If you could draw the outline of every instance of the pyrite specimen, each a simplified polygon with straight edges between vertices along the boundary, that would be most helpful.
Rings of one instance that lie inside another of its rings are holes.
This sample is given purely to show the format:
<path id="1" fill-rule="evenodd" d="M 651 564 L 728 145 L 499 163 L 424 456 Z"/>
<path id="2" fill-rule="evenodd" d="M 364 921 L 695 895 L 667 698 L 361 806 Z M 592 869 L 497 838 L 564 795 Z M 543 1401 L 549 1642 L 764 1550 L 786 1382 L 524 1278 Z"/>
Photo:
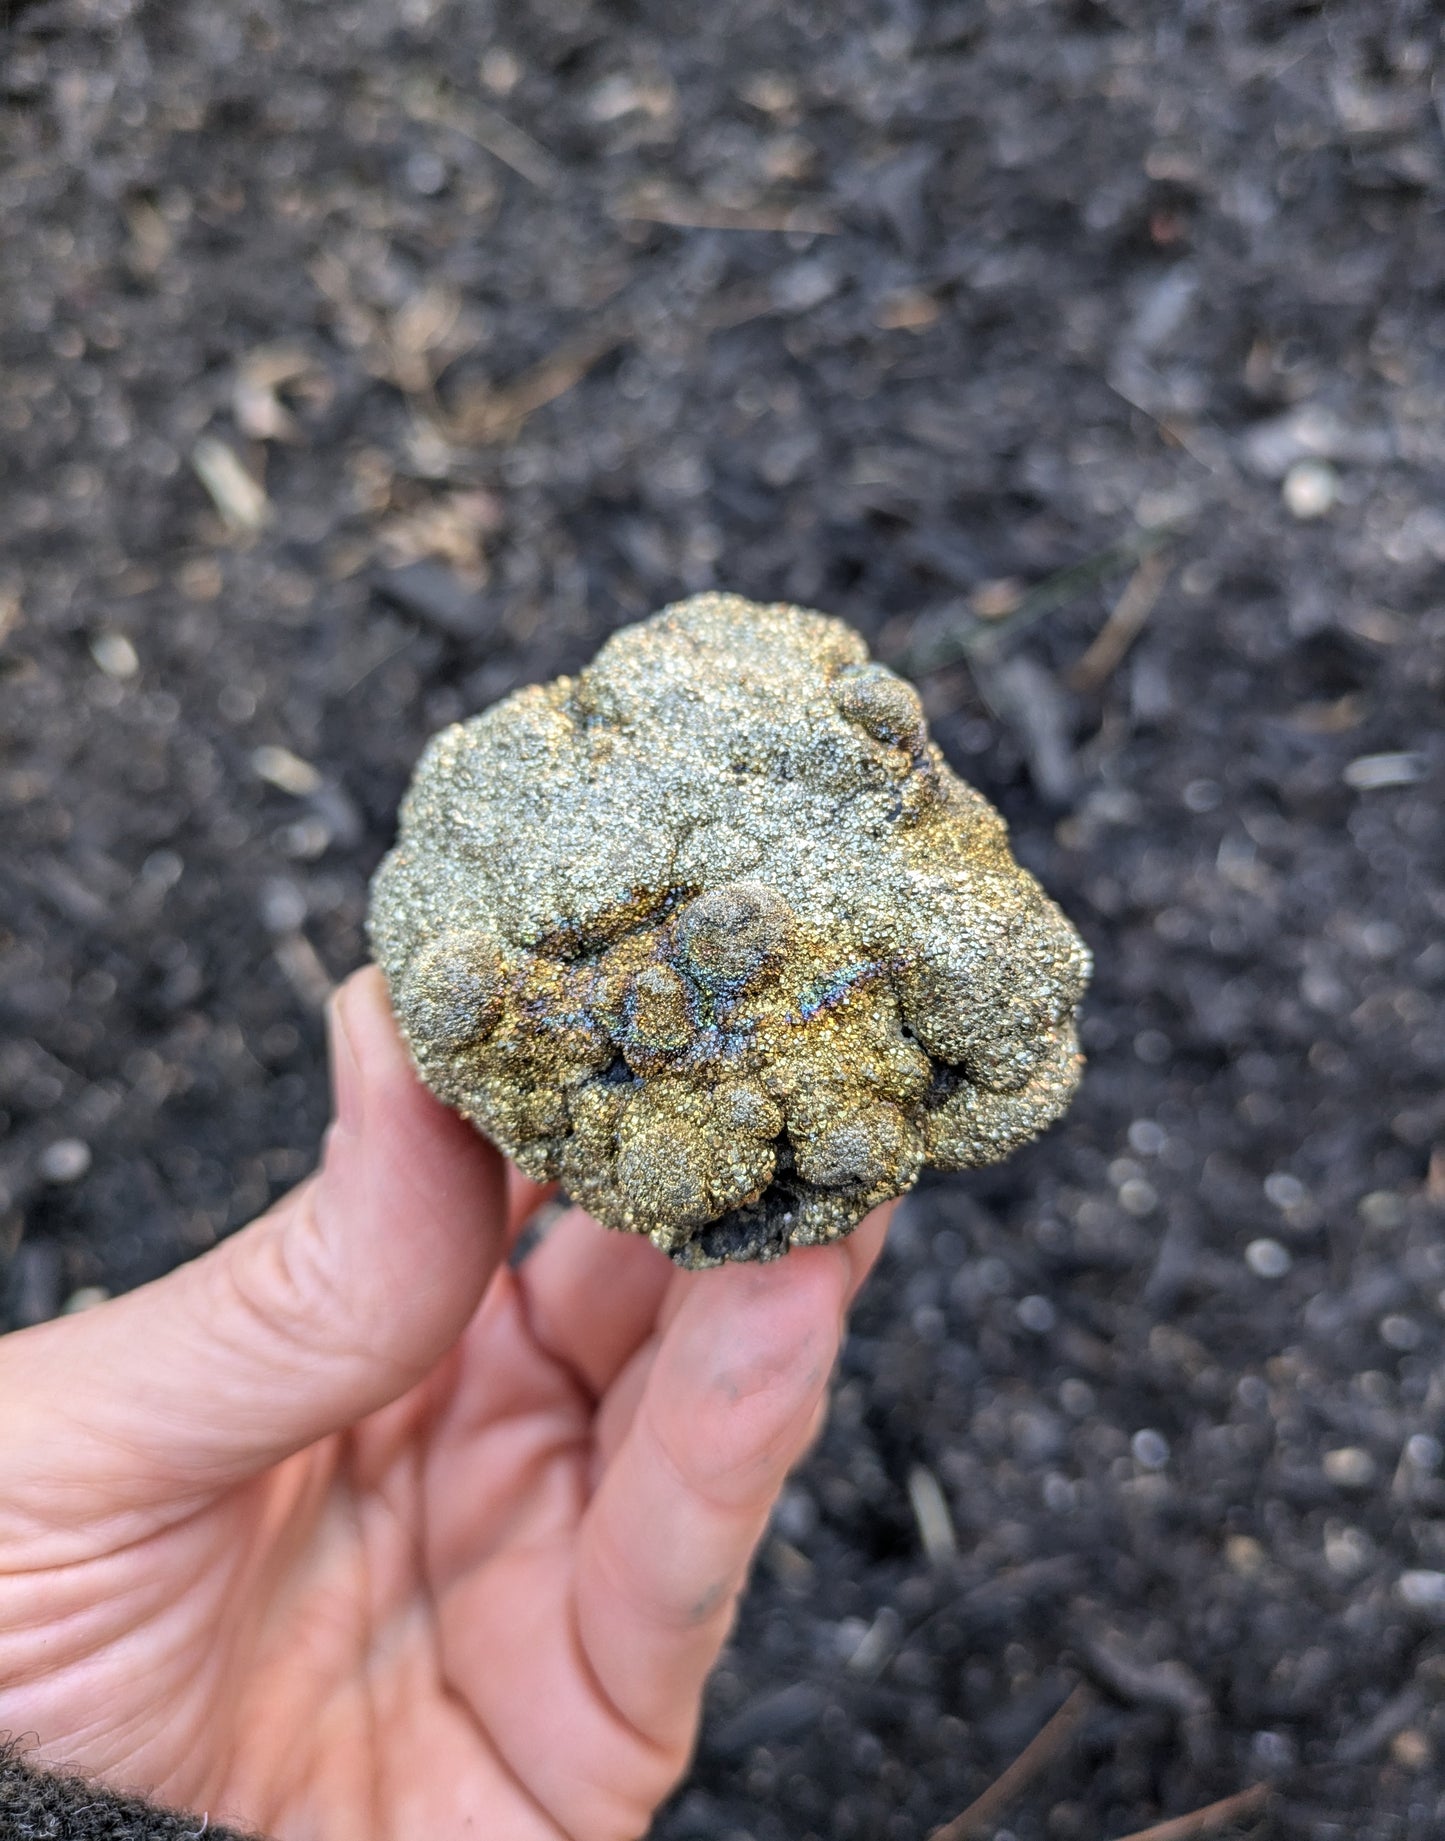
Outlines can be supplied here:
<path id="1" fill-rule="evenodd" d="M 1000 1159 L 1062 1114 L 1080 1075 L 1073 1015 L 1089 974 L 1089 953 L 1059 910 L 1011 857 L 1003 820 L 943 762 L 912 686 L 875 661 L 851 627 L 815 612 L 706 593 L 614 634 L 581 674 L 523 689 L 430 740 L 403 805 L 398 840 L 374 881 L 368 926 L 403 1031 L 424 1080 L 538 1180 L 554 1179 L 608 1227 L 644 1233 L 684 1267 L 771 1257 L 848 1233 L 872 1206 L 909 1188 L 925 1164 L 957 1169 Z"/>

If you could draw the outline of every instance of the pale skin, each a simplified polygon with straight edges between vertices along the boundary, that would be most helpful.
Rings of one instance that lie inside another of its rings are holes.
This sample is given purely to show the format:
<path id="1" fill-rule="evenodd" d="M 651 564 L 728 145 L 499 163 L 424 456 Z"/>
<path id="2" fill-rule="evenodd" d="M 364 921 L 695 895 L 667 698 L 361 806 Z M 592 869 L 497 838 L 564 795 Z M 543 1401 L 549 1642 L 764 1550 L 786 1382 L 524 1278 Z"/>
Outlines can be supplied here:
<path id="1" fill-rule="evenodd" d="M 845 1241 L 766 1265 L 682 1274 L 644 1241 L 609 1233 L 571 1209 L 519 1266 L 504 1263 L 509 1240 L 544 1197 L 420 1086 L 396 1034 L 379 974 L 369 969 L 342 987 L 332 1017 L 335 1112 L 319 1172 L 250 1227 L 171 1276 L 92 1311 L 0 1339 L 0 1734 L 28 1735 L 32 1758 L 286 1841 L 452 1841 L 622 1841 L 639 1836 L 688 1765 L 701 1697 L 778 1490 L 820 1425 L 846 1312 L 883 1242 L 884 1209 Z"/>

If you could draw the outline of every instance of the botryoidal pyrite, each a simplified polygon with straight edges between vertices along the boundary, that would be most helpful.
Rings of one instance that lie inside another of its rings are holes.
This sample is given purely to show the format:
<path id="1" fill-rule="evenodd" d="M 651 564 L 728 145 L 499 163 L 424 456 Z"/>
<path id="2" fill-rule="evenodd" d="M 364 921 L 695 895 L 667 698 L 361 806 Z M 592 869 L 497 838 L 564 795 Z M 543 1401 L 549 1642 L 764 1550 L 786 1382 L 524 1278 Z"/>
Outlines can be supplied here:
<path id="1" fill-rule="evenodd" d="M 995 1162 L 1062 1115 L 1081 1072 L 1073 1015 L 1089 974 L 1089 953 L 1063 915 L 1011 856 L 1003 820 L 930 743 L 918 695 L 840 621 L 811 611 L 706 593 L 614 634 L 581 674 L 526 688 L 431 738 L 402 807 L 399 838 L 374 881 L 368 927 L 402 1029 L 424 1081 L 538 1180 L 554 1180 L 608 1227 L 646 1234 L 683 1267 L 771 1257 L 848 1233 L 873 1206 L 908 1189 L 926 1164 L 953 1169 Z"/>

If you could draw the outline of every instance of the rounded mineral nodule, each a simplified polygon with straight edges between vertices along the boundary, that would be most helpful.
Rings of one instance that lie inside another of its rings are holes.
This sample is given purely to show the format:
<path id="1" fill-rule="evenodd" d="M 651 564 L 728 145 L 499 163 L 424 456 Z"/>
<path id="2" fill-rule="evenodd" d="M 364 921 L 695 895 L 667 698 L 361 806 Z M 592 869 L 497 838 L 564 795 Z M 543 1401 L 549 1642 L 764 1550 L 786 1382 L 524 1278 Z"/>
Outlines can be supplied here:
<path id="1" fill-rule="evenodd" d="M 643 1233 L 686 1267 L 771 1257 L 848 1233 L 870 1208 L 908 1188 L 926 1163 L 949 1169 L 994 1162 L 1043 1129 L 1064 1111 L 1081 1071 L 1073 1017 L 1089 973 L 1088 951 L 1058 909 L 1012 857 L 998 813 L 950 770 L 929 737 L 919 696 L 840 621 L 797 608 L 711 593 L 616 633 L 580 675 L 525 689 L 431 739 L 403 805 L 398 841 L 375 878 L 368 924 L 401 1027 L 425 1081 L 538 1180 L 555 1180 L 609 1227 Z"/>

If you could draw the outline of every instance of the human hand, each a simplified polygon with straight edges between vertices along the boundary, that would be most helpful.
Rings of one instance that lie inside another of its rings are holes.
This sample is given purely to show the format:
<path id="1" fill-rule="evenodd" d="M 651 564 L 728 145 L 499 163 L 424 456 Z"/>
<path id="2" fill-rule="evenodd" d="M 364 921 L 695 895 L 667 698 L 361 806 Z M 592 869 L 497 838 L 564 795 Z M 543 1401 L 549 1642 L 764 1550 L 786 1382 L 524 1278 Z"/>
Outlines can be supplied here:
<path id="1" fill-rule="evenodd" d="M 644 1240 L 607 1233 L 574 1208 L 517 1268 L 504 1264 L 508 1242 L 542 1196 L 420 1085 L 393 1026 L 380 974 L 368 969 L 342 987 L 332 1021 L 336 1113 L 319 1172 L 249 1228 L 170 1276 L 92 1311 L 0 1339 L 0 1731 L 39 1734 L 36 1757 L 290 1841 L 483 1834 L 491 1841 L 618 1841 L 639 1835 L 688 1763 L 704 1680 L 727 1633 L 751 1556 L 779 1487 L 819 1426 L 846 1309 L 882 1245 L 884 1209 L 837 1246 L 792 1253 L 778 1265 L 681 1274 Z"/>

